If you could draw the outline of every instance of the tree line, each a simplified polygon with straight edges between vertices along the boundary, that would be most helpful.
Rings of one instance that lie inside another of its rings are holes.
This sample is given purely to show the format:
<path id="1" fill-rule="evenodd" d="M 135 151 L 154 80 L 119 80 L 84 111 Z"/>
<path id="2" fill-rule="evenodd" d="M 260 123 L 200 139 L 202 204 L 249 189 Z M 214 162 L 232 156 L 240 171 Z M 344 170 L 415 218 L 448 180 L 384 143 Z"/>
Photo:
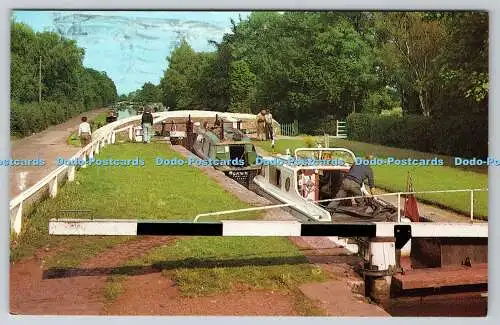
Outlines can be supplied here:
<path id="1" fill-rule="evenodd" d="M 91 109 L 108 105 L 117 100 L 117 91 L 114 83 L 105 73 L 83 66 L 84 49 L 77 46 L 76 41 L 65 38 L 55 32 L 35 32 L 28 25 L 11 20 L 11 134 L 23 136 L 40 131 L 51 125 L 60 123 L 74 116 Z"/>
<path id="2" fill-rule="evenodd" d="M 352 113 L 379 115 L 395 114 L 425 116 L 421 121 L 438 121 L 432 126 L 440 128 L 440 121 L 447 125 L 446 119 L 466 121 L 454 128 L 444 130 L 459 134 L 453 138 L 465 138 L 471 127 L 481 128 L 480 137 L 468 141 L 479 141 L 483 153 L 487 151 L 488 99 L 488 13 L 481 12 L 254 12 L 246 19 L 232 22 L 231 33 L 225 34 L 220 42 L 210 41 L 216 50 L 209 52 L 196 52 L 185 39 L 169 55 L 163 77 L 158 85 L 149 84 L 137 91 L 142 94 L 147 89 L 154 89 L 155 99 L 163 102 L 172 109 L 202 109 L 222 111 L 256 112 L 263 108 L 271 108 L 275 117 L 282 122 L 300 121 L 301 132 L 311 133 L 332 132 L 335 119 L 345 119 Z M 406 138 L 411 138 L 412 134 L 402 134 Z"/>

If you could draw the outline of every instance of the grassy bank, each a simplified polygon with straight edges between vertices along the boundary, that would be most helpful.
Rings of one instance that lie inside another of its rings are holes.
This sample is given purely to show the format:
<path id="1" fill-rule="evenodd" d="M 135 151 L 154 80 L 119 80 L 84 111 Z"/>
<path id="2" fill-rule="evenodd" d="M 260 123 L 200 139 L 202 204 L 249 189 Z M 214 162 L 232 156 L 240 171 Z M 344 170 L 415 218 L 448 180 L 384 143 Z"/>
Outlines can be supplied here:
<path id="1" fill-rule="evenodd" d="M 187 239 L 181 239 L 170 245 L 163 246 L 152 251 L 146 257 L 129 262 L 126 267 L 138 267 L 151 265 L 161 269 L 163 274 L 175 281 L 183 295 L 190 296 L 206 295 L 228 291 L 234 288 L 250 287 L 258 289 L 289 290 L 294 288 L 303 283 L 314 281 L 324 281 L 328 276 L 318 267 L 309 264 L 307 260 L 289 240 L 279 237 L 250 237 L 246 238 L 230 237 L 219 238 L 207 237 L 195 237 Z"/>
<path id="2" fill-rule="evenodd" d="M 406 191 L 406 183 L 408 171 L 412 175 L 415 191 L 485 188 L 489 187 L 487 174 L 468 171 L 448 166 L 409 166 L 381 165 L 379 166 L 372 166 L 375 176 L 376 187 L 392 192 Z M 390 148 L 379 146 L 376 151 L 368 144 L 358 143 L 340 139 L 330 140 L 330 147 L 344 147 L 350 149 L 357 155 L 362 155 L 372 151 L 376 157 L 384 158 L 389 157 L 403 158 L 432 159 L 437 155 L 407 150 Z M 435 204 L 459 212 L 468 214 L 470 210 L 470 193 L 451 193 L 421 194 L 417 196 L 422 201 Z M 306 138 L 299 139 L 277 139 L 274 151 L 284 153 L 287 148 L 291 150 L 300 147 L 307 147 L 311 141 Z M 475 196 L 474 210 L 477 217 L 488 217 L 488 192 L 477 192 Z M 267 151 L 273 152 L 269 141 L 261 142 L 258 141 L 254 143 Z"/>
<path id="3" fill-rule="evenodd" d="M 48 219 L 57 217 L 76 218 L 80 217 L 150 219 L 191 220 L 200 213 L 249 207 L 234 196 L 221 188 L 199 170 L 190 166 L 167 167 L 158 167 L 153 163 L 156 157 L 161 156 L 167 159 L 182 157 L 163 144 L 151 144 L 147 145 L 126 143 L 106 147 L 96 158 L 101 159 L 134 159 L 138 157 L 146 162 L 144 167 L 116 167 L 90 166 L 77 172 L 76 180 L 63 186 L 56 197 L 38 204 L 35 211 L 25 220 L 23 231 L 11 253 L 14 260 L 32 253 L 37 248 L 62 245 L 68 247 L 67 252 L 58 255 L 62 264 L 77 265 L 79 261 L 100 250 L 127 239 L 123 237 L 61 237 L 48 235 Z M 92 210 L 92 213 L 80 214 L 65 214 L 60 212 L 67 209 L 76 210 Z M 234 218 L 246 219 L 258 217 L 254 212 L 230 216 Z"/>

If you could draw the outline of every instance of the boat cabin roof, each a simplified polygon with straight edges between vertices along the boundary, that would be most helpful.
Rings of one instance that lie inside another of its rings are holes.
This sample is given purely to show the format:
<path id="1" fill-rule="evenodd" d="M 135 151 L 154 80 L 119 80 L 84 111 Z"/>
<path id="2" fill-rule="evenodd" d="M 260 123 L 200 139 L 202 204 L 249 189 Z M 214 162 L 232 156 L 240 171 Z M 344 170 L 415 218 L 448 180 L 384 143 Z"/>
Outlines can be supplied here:
<path id="1" fill-rule="evenodd" d="M 198 133 L 207 138 L 215 145 L 220 144 L 220 145 L 239 144 L 243 143 L 246 144 L 251 144 L 250 140 L 248 137 L 244 136 L 239 140 L 235 140 L 234 137 L 235 132 L 232 131 L 234 130 L 229 129 L 225 129 L 224 132 L 224 138 L 222 141 L 216 134 L 216 133 L 210 130 L 209 130 L 202 129 L 198 131 Z"/>
<path id="2" fill-rule="evenodd" d="M 274 156 L 261 157 L 266 161 L 270 161 L 269 165 L 280 165 L 297 171 L 300 170 L 313 170 L 317 169 L 324 170 L 345 170 L 350 168 L 355 162 L 356 158 L 353 152 L 344 148 L 299 148 L 295 150 L 295 156 L 278 154 Z"/>
<path id="3" fill-rule="evenodd" d="M 345 161 L 338 160 L 332 163 L 332 159 L 325 159 L 317 160 L 312 164 L 308 164 L 305 160 L 302 164 L 297 162 L 293 156 L 281 155 L 276 156 L 267 156 L 261 157 L 264 161 L 268 161 L 270 163 L 262 162 L 263 166 L 282 166 L 296 171 L 303 170 L 348 170 L 353 165 Z M 306 157 L 304 160 L 308 159 Z"/>

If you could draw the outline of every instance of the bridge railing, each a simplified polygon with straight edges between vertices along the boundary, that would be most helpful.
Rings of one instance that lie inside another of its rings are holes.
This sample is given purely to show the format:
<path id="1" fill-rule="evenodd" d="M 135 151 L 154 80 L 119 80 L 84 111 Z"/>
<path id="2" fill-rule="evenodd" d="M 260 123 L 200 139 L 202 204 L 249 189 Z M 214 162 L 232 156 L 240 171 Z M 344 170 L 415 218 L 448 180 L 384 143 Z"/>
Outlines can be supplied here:
<path id="1" fill-rule="evenodd" d="M 110 123 L 96 130 L 93 135 L 93 140 L 86 146 L 82 148 L 67 160 L 74 162 L 74 165 L 63 165 L 59 166 L 32 186 L 13 198 L 9 203 L 11 231 L 17 234 L 21 233 L 23 213 L 26 209 L 26 204 L 34 204 L 46 196 L 53 197 L 57 195 L 59 185 L 66 181 L 70 182 L 75 179 L 75 175 L 77 168 L 86 168 L 86 161 L 93 158 L 105 145 L 115 143 L 116 133 L 129 130 L 129 138 L 131 138 L 133 124 L 119 129 L 117 128 L 121 126 L 139 120 L 142 116 L 133 116 Z"/>

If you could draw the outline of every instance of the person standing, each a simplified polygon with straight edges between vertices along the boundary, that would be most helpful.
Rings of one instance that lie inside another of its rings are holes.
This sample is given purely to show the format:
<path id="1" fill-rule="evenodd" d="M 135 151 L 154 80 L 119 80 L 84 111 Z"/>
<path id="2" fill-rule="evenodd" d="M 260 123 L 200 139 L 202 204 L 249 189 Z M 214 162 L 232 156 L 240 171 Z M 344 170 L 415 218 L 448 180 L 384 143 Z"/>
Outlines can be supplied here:
<path id="1" fill-rule="evenodd" d="M 82 122 L 80 123 L 78 131 L 78 136 L 80 137 L 81 147 L 86 147 L 91 141 L 91 134 L 92 134 L 90 125 L 87 121 L 87 117 L 84 115 L 81 119 Z"/>
<path id="2" fill-rule="evenodd" d="M 362 190 L 363 182 L 367 179 L 368 181 L 369 191 L 373 196 L 374 183 L 374 179 L 373 172 L 369 164 L 354 164 L 344 178 L 340 189 L 334 198 L 344 198 L 352 196 L 356 197 L 359 196 L 363 196 Z M 328 204 L 328 208 L 337 208 L 342 200 L 338 201 L 332 201 Z M 365 202 L 363 198 L 356 198 L 355 200 L 358 206 L 364 206 Z M 370 154 L 365 159 L 369 161 L 374 157 Z"/>
<path id="3" fill-rule="evenodd" d="M 265 124 L 266 140 L 273 140 L 273 119 L 270 109 L 265 116 Z"/>
<path id="4" fill-rule="evenodd" d="M 108 116 L 106 118 L 106 123 L 111 123 L 117 120 L 117 117 L 114 111 L 111 110 L 108 112 Z"/>
<path id="5" fill-rule="evenodd" d="M 143 112 L 141 121 L 143 132 L 143 142 L 145 143 L 149 143 L 152 135 L 152 133 L 153 117 L 151 113 L 151 109 L 150 108 L 146 108 Z"/>
<path id="6" fill-rule="evenodd" d="M 258 140 L 262 141 L 265 140 L 265 118 L 266 112 L 265 110 L 261 110 L 259 114 L 257 114 L 257 134 Z"/>

